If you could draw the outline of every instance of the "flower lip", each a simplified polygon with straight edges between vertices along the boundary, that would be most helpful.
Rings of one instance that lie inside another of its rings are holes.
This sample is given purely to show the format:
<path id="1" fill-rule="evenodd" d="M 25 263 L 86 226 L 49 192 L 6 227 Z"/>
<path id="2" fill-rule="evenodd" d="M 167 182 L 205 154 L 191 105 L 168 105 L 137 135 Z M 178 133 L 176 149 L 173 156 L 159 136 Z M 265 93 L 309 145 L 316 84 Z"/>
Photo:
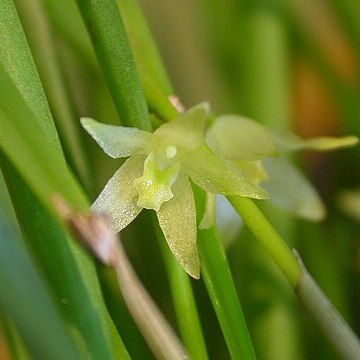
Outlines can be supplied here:
<path id="1" fill-rule="evenodd" d="M 144 163 L 144 169 L 143 174 L 141 177 L 134 180 L 133 184 L 139 195 L 137 205 L 147 209 L 151 209 L 158 211 L 163 203 L 170 200 L 173 196 L 171 188 L 177 178 L 180 168 L 179 162 L 176 163 L 164 169 L 160 169 L 157 165 L 154 153 L 152 152 L 146 159 Z"/>

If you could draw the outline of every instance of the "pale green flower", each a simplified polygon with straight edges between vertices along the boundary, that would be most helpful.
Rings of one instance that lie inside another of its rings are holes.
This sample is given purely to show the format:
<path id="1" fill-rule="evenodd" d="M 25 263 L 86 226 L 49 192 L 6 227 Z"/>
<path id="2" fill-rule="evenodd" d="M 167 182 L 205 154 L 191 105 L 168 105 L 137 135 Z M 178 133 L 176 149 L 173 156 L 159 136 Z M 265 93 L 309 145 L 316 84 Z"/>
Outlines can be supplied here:
<path id="1" fill-rule="evenodd" d="M 294 151 L 304 150 L 327 151 L 352 146 L 358 142 L 358 137 L 350 136 L 338 138 L 334 137 L 322 137 L 304 140 L 291 133 L 276 133 L 253 121 L 238 115 L 225 115 L 217 118 L 206 133 L 206 142 L 213 151 L 222 157 L 233 161 L 245 171 L 247 166 L 250 171 L 246 179 L 256 185 L 260 184 L 269 194 L 269 200 L 280 207 L 296 215 L 309 220 L 320 220 L 326 215 L 325 207 L 315 188 L 310 184 L 301 172 L 288 161 L 284 155 Z M 249 161 L 254 159 L 258 154 L 258 161 Z M 278 155 L 263 159 L 267 155 Z M 250 160 L 249 153 L 254 157 Z"/>
<path id="2" fill-rule="evenodd" d="M 194 197 L 189 179 L 211 194 L 237 195 L 260 199 L 266 198 L 268 194 L 249 178 L 250 171 L 248 166 L 241 167 L 214 154 L 205 144 L 204 131 L 209 109 L 205 103 L 192 109 L 172 122 L 164 124 L 153 133 L 131 128 L 102 124 L 90 118 L 81 118 L 81 124 L 109 156 L 116 158 L 129 157 L 109 181 L 92 206 L 94 211 L 106 213 L 111 218 L 116 231 L 120 231 L 133 221 L 143 208 L 155 210 L 162 230 L 171 250 L 186 271 L 195 278 L 199 278 L 199 260 L 196 244 L 196 215 Z M 259 150 L 249 144 L 246 150 L 250 152 L 240 160 L 257 160 L 273 151 L 270 141 L 264 134 Z"/>

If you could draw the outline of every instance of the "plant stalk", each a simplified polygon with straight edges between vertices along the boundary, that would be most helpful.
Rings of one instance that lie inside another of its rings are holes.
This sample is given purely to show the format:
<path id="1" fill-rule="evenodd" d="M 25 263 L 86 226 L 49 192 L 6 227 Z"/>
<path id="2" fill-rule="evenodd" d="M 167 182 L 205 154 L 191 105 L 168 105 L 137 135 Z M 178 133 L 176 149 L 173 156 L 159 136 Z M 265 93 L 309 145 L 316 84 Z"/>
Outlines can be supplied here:
<path id="1" fill-rule="evenodd" d="M 158 224 L 155 216 L 152 217 L 158 241 L 166 269 L 172 294 L 173 301 L 179 329 L 182 339 L 191 359 L 204 360 L 208 359 L 205 343 L 203 336 L 199 318 L 193 293 L 189 277 L 178 263 L 170 250 L 162 232 Z"/>
<path id="2" fill-rule="evenodd" d="M 328 339 L 338 352 L 344 359 L 353 360 L 359 359 L 360 349 L 360 343 L 358 339 L 351 329 L 324 294 L 308 272 L 300 260 L 296 258 L 284 241 L 267 220 L 252 200 L 244 197 L 233 196 L 228 198 L 231 203 L 240 216 L 286 277 L 299 299 L 313 316 Z"/>
<path id="3" fill-rule="evenodd" d="M 349 360 L 358 360 L 360 357 L 360 342 L 352 330 L 328 299 L 308 272 L 297 253 L 295 251 L 302 269 L 299 285 L 295 288 L 295 292 L 300 300 L 312 315 L 324 333 L 333 345 L 342 359 Z"/>
<path id="4" fill-rule="evenodd" d="M 124 125 L 136 127 L 144 130 L 151 131 L 151 124 L 148 118 L 148 114 L 146 102 L 142 90 L 132 51 L 130 47 L 124 25 L 115 1 L 111 0 L 77 0 L 77 3 L 92 40 L 93 46 L 103 73 L 111 94 L 114 104 L 120 118 Z"/>
<path id="5" fill-rule="evenodd" d="M 266 250 L 286 277 L 293 288 L 296 287 L 299 282 L 301 271 L 300 267 L 288 246 L 268 221 L 252 200 L 248 198 L 237 196 L 228 197 L 228 199 L 234 208 L 261 244 Z"/>
<path id="6" fill-rule="evenodd" d="M 214 227 L 206 230 L 199 230 L 198 235 L 198 247 L 201 263 L 201 272 L 207 289 L 222 330 L 232 359 L 256 359 L 256 358 L 247 327 L 236 291 L 224 250 Z"/>

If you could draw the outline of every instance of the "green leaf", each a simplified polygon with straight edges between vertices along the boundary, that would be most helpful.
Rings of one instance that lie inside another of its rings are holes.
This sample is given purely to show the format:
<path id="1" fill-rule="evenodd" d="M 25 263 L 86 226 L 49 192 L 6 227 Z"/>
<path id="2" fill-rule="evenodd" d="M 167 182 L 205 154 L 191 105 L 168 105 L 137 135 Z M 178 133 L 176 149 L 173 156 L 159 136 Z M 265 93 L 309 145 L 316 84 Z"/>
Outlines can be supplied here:
<path id="1" fill-rule="evenodd" d="M 71 305 L 67 307 L 69 320 L 72 324 L 80 342 L 89 348 L 94 355 L 104 359 L 126 354 L 122 343 L 108 315 L 102 298 L 93 263 L 69 237 L 44 207 L 50 208 L 50 198 L 56 193 L 61 194 L 69 203 L 78 208 L 88 209 L 88 202 L 82 190 L 66 165 L 52 119 L 49 115 L 45 97 L 12 1 L 4 0 L 0 6 L 0 21 L 2 29 L 0 36 L 0 50 L 3 55 L 0 60 L 0 87 L 6 96 L 0 96 L 0 147 L 3 154 L 1 165 L 7 178 L 7 184 L 12 186 L 11 192 L 18 218 L 22 225 L 22 230 L 37 257 L 37 261 L 49 277 L 54 290 L 59 290 Z"/>
<path id="2" fill-rule="evenodd" d="M 0 293 L 0 307 L 14 322 L 33 358 L 38 359 L 44 358 L 53 359 L 77 359 L 81 358 L 69 334 L 69 330 L 65 326 L 44 282 L 22 246 L 19 233 L 14 229 L 0 204 L 0 281 L 2 289 Z"/>
<path id="3" fill-rule="evenodd" d="M 141 10 L 140 6 L 136 0 L 118 0 L 117 3 L 124 22 L 136 63 L 144 93 L 149 109 L 166 121 L 175 118 L 179 115 L 177 111 L 170 102 L 168 96 L 174 93 L 156 46 Z"/>
<path id="4" fill-rule="evenodd" d="M 57 128 L 60 134 L 61 142 L 68 161 L 74 171 L 87 186 L 87 189 L 91 187 L 90 173 L 83 143 L 79 133 L 81 129 L 76 119 L 76 114 L 62 71 L 56 46 L 57 46 L 52 29 L 52 24 L 47 17 L 41 0 L 32 0 L 28 1 L 14 0 L 20 18 L 39 73 Z M 66 7 L 67 17 L 70 9 Z"/>
<path id="5" fill-rule="evenodd" d="M 268 191 L 270 201 L 281 208 L 300 217 L 314 221 L 320 221 L 325 217 L 326 213 L 325 207 L 320 197 L 315 189 L 299 170 L 282 158 L 274 158 L 272 159 L 265 159 L 263 162 L 265 169 L 270 178 L 261 185 Z"/>
<path id="6" fill-rule="evenodd" d="M 138 194 L 134 186 L 134 180 L 140 177 L 142 174 L 145 157 L 140 155 L 134 155 L 129 158 L 120 168 L 108 182 L 92 206 L 92 210 L 107 214 L 110 218 L 113 224 L 114 228 L 117 232 L 124 228 L 135 219 L 142 209 L 137 203 L 138 199 Z"/>
<path id="7" fill-rule="evenodd" d="M 147 154 L 151 151 L 151 147 L 153 139 L 152 133 L 134 128 L 111 125 L 101 123 L 89 118 L 81 118 L 81 123 L 84 128 L 102 148 L 106 154 L 114 158 L 121 158 L 136 154 Z"/>
<path id="8" fill-rule="evenodd" d="M 117 3 L 124 22 L 131 46 L 133 50 L 135 59 L 138 67 L 141 80 L 144 86 L 143 78 L 143 73 L 145 73 L 147 77 L 151 78 L 153 83 L 159 86 L 159 90 L 166 95 L 172 95 L 172 88 L 167 75 L 157 48 L 140 7 L 136 0 L 117 0 Z"/>
<path id="9" fill-rule="evenodd" d="M 180 173 L 178 178 L 173 187 L 174 198 L 162 204 L 157 214 L 158 220 L 167 242 L 172 252 L 186 272 L 195 278 L 199 278 L 200 272 L 200 266 L 196 243 L 196 214 L 194 198 L 190 182 L 184 174 Z"/>
<path id="10" fill-rule="evenodd" d="M 61 194 L 64 198 L 72 204 L 83 208 L 87 206 L 87 201 L 81 189 L 73 176 L 69 171 L 67 167 L 60 148 L 58 145 L 58 139 L 54 131 L 47 130 L 44 126 L 45 118 L 35 116 L 15 86 L 8 74 L 0 63 L 0 87 L 6 96 L 0 97 L 0 146 L 9 159 L 14 163 L 31 187 L 47 206 L 49 204 L 49 200 L 56 192 Z"/>
<path id="11" fill-rule="evenodd" d="M 223 160 L 216 155 L 212 153 L 210 149 L 203 145 L 194 151 L 187 153 L 181 161 L 181 169 L 199 186 L 208 192 L 215 194 L 233 195 L 237 195 L 260 199 L 267 198 L 267 193 L 259 187 L 250 183 L 242 170 L 230 161 Z"/>
<path id="12" fill-rule="evenodd" d="M 198 246 L 201 259 L 201 273 L 218 319 L 232 359 L 256 359 L 256 358 L 247 327 L 232 277 L 224 250 L 214 228 L 204 230 L 200 230 L 198 238 Z"/>
<path id="13" fill-rule="evenodd" d="M 26 240 L 26 244 L 36 258 L 38 265 L 46 276 L 56 300 L 61 307 L 72 330 L 80 347 L 90 354 L 90 358 L 98 359 L 127 358 L 127 353 L 118 334 L 115 329 L 104 304 L 93 262 L 80 246 L 78 242 L 74 242 L 59 224 L 58 220 L 46 209 L 7 160 L 3 156 L 0 161 L 22 231 Z"/>
<path id="14" fill-rule="evenodd" d="M 3 69 L 11 79 L 18 91 L 33 114 L 35 118 L 42 119 L 41 128 L 46 132 L 50 133 L 55 142 L 54 144 L 60 149 L 60 145 L 52 119 L 50 111 L 30 50 L 28 47 L 16 9 L 12 0 L 5 0 L 0 2 L 0 61 Z M 11 94 L 7 94 L 6 87 L 1 86 L 3 93 L 7 95 L 6 100 L 10 99 Z"/>
<path id="15" fill-rule="evenodd" d="M 353 146 L 357 144 L 359 140 L 356 136 L 336 137 L 321 137 L 306 139 L 302 139 L 294 134 L 290 133 L 282 133 L 282 134 L 273 132 L 272 136 L 277 148 L 281 151 L 298 151 L 303 150 L 326 151 L 330 151 L 334 150 Z"/>
<path id="16" fill-rule="evenodd" d="M 125 125 L 151 131 L 151 124 L 148 118 L 148 113 L 146 104 L 131 49 L 129 45 L 125 29 L 115 1 L 111 0 L 77 0 L 77 3 L 93 43 L 94 49 L 116 108 L 120 118 Z"/>
<path id="17" fill-rule="evenodd" d="M 61 2 L 50 0 L 41 0 L 41 1 L 45 8 L 50 21 L 56 32 L 56 35 L 60 36 L 77 54 L 89 69 L 93 69 L 96 68 L 96 58 L 91 43 L 90 38 L 87 32 L 85 25 L 82 20 L 78 7 L 75 1 L 71 0 L 62 0 Z M 66 12 L 62 10 L 66 8 Z"/>
<path id="18" fill-rule="evenodd" d="M 267 129 L 254 121 L 237 115 L 224 115 L 217 118 L 206 134 L 206 142 L 211 149 L 216 153 L 229 160 L 258 160 L 268 156 L 274 155 L 275 151 L 271 136 Z"/>

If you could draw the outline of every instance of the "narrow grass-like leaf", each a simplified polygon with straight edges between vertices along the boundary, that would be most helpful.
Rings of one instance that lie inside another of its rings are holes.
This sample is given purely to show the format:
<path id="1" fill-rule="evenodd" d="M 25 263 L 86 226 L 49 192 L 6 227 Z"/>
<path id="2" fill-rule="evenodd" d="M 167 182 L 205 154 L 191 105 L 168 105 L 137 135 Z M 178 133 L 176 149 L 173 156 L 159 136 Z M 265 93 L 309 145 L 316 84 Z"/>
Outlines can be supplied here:
<path id="1" fill-rule="evenodd" d="M 148 116 L 147 106 L 142 91 L 132 52 L 129 46 L 125 29 L 117 7 L 115 1 L 111 0 L 96 0 L 92 1 L 84 0 L 77 0 L 77 3 L 92 40 L 95 51 L 118 113 L 121 120 L 125 125 L 137 127 L 144 130 L 151 130 L 151 126 Z"/>
<path id="2" fill-rule="evenodd" d="M 248 331 L 234 285 L 227 260 L 219 238 L 216 233 L 215 228 L 204 230 L 200 230 L 198 234 L 198 246 L 201 262 L 201 272 L 211 300 L 216 313 L 226 341 L 230 354 L 233 359 L 256 359 Z"/>
<path id="3" fill-rule="evenodd" d="M 14 4 L 12 0 L 5 0 L 0 2 L 0 62 L 3 66 L 3 70 L 8 74 L 27 105 L 28 105 L 35 117 L 42 120 L 41 127 L 47 132 L 49 132 L 54 140 L 56 146 L 60 147 L 56 134 L 49 107 L 33 60 L 24 35 Z M 6 89 L 2 85 L 1 88 L 8 99 L 12 94 L 7 94 Z"/>
<path id="4" fill-rule="evenodd" d="M 96 58 L 92 48 L 91 42 L 85 26 L 82 20 L 79 10 L 75 1 L 71 0 L 62 0 L 61 2 L 50 0 L 41 0 L 41 1 L 45 8 L 49 19 L 56 32 L 56 35 L 60 37 L 82 58 L 82 60 L 87 67 L 92 68 L 96 67 Z M 62 10 L 66 8 L 66 12 Z"/>
<path id="5" fill-rule="evenodd" d="M 200 257 L 201 271 L 201 276 L 204 282 L 221 328 L 224 337 L 230 354 L 232 359 L 256 359 L 253 347 L 241 307 L 237 294 L 224 249 L 217 234 L 216 227 L 212 227 L 208 229 L 198 230 L 198 235 L 197 244 Z M 193 186 L 197 210 L 197 219 L 199 223 L 205 210 L 205 193 L 197 187 Z"/>
<path id="6" fill-rule="evenodd" d="M 0 87 L 6 96 L 0 96 L 0 148 L 9 162 L 1 161 L 8 178 L 7 182 L 12 185 L 22 177 L 24 182 L 13 188 L 12 195 L 17 196 L 23 191 L 23 195 L 17 198 L 16 209 L 27 238 L 39 242 L 34 246 L 35 250 L 44 253 L 38 259 L 47 273 L 56 276 L 68 301 L 77 304 L 82 311 L 77 312 L 72 308 L 69 317 L 82 342 L 91 349 L 95 356 L 102 358 L 111 358 L 120 352 L 125 351 L 105 308 L 93 264 L 85 254 L 74 245 L 57 223 L 42 206 L 49 206 L 50 197 L 58 192 L 73 205 L 82 208 L 88 208 L 87 199 L 66 165 L 41 85 L 14 6 L 11 1 L 3 1 L 0 7 L 1 32 L 0 47 L 2 55 L 0 63 Z M 51 222 L 54 233 L 50 235 L 48 226 Z M 35 215 L 33 222 L 28 222 L 29 214 Z M 37 214 L 32 206 L 39 206 L 41 210 Z M 56 242 L 57 249 L 54 253 L 52 247 Z M 34 226 L 39 224 L 39 235 Z M 36 201 L 42 200 L 42 205 Z M 81 286 L 84 291 L 78 291 Z M 32 195 L 33 190 L 37 197 Z M 28 227 L 24 228 L 27 221 Z"/>
<path id="7" fill-rule="evenodd" d="M 0 206 L 0 279 L 2 290 L 0 294 L 0 306 L 11 318 L 22 336 L 32 356 L 38 359 L 44 358 L 59 359 L 80 359 L 79 354 L 51 298 L 50 297 L 43 280 L 37 272 L 29 257 L 26 254 L 24 249 L 20 243 L 19 234 L 10 224 L 2 208 Z"/>
<path id="8" fill-rule="evenodd" d="M 35 117 L 32 110 L 36 108 L 35 106 L 30 107 L 24 100 L 8 74 L 0 63 L 0 87 L 6 96 L 0 96 L 0 145 L 3 151 L 16 166 L 33 189 L 46 205 L 51 197 L 55 192 L 60 192 L 68 201 L 77 206 L 82 207 L 86 207 L 87 203 L 84 195 L 73 176 L 68 170 L 61 152 L 55 131 L 49 124 L 48 126 L 51 130 L 44 129 L 43 124 L 45 120 L 41 121 L 42 117 Z"/>
<path id="9" fill-rule="evenodd" d="M 125 25 L 131 47 L 133 51 L 144 93 L 149 109 L 157 114 L 164 120 L 177 117 L 178 113 L 167 97 L 173 94 L 173 90 L 160 57 L 155 43 L 139 6 L 135 0 L 118 0 L 117 3 Z"/>
<path id="10" fill-rule="evenodd" d="M 125 25 L 131 47 L 133 50 L 135 60 L 139 69 L 140 78 L 143 72 L 158 86 L 160 91 L 166 95 L 172 95 L 173 91 L 157 48 L 150 31 L 147 25 L 146 21 L 136 0 L 116 0 Z"/>
<path id="11" fill-rule="evenodd" d="M 1 163 L 22 230 L 26 238 L 27 244 L 52 286 L 52 290 L 68 321 L 71 325 L 79 343 L 88 353 L 91 358 L 111 359 L 113 358 L 126 359 L 128 355 L 122 343 L 106 310 L 100 290 L 95 269 L 91 261 L 66 233 L 55 218 L 46 209 L 7 160 L 2 156 Z"/>
<path id="12" fill-rule="evenodd" d="M 342 359 L 350 360 L 357 359 L 360 353 L 360 340 L 327 298 L 315 281 L 307 271 L 305 267 L 301 262 L 299 255 L 298 260 L 302 267 L 302 273 L 300 281 L 295 291 L 301 301 L 309 311 L 317 322 L 319 326 L 332 344 Z"/>
<path id="13" fill-rule="evenodd" d="M 35 61 L 50 105 L 53 116 L 61 137 L 61 141 L 68 160 L 73 169 L 89 189 L 90 185 L 90 178 L 87 161 L 84 151 L 84 147 L 79 134 L 80 126 L 67 90 L 63 75 L 60 68 L 57 50 L 55 46 L 55 40 L 51 26 L 42 5 L 40 0 L 30 0 L 25 2 L 20 0 L 15 0 L 16 5 Z"/>

